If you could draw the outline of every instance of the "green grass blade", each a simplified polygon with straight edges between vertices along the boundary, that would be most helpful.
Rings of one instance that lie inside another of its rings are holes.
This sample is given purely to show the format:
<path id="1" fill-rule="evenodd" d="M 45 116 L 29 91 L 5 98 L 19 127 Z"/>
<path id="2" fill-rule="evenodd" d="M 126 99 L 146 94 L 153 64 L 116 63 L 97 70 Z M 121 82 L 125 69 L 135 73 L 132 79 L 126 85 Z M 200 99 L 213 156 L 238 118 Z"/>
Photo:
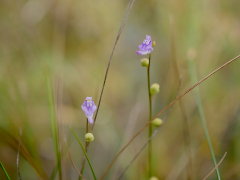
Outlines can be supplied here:
<path id="1" fill-rule="evenodd" d="M 10 178 L 5 169 L 2 163 L 0 161 L 0 165 L 4 173 L 8 180 L 10 180 Z"/>
<path id="2" fill-rule="evenodd" d="M 57 172 L 57 167 L 58 169 L 57 165 L 56 168 L 55 166 L 51 174 L 50 179 L 50 180 L 54 180 L 56 176 Z"/>
<path id="3" fill-rule="evenodd" d="M 61 180 L 62 178 L 61 161 L 61 157 L 59 145 L 59 140 L 57 124 L 55 109 L 55 106 L 53 92 L 52 84 L 49 76 L 46 73 L 46 76 L 47 92 L 49 107 L 50 118 L 51 128 L 52 134 L 54 143 L 56 159 L 57 159 L 57 170 L 59 175 L 59 179 Z"/>
<path id="4" fill-rule="evenodd" d="M 197 86 L 194 90 L 194 92 L 197 108 L 198 112 L 203 128 L 210 150 L 214 164 L 215 168 L 217 165 L 216 159 L 215 157 L 213 148 L 211 142 L 207 127 L 204 113 L 202 105 L 200 96 L 199 89 Z M 198 80 L 196 72 L 197 72 L 196 69 L 195 65 L 194 60 L 188 60 L 188 66 L 191 82 L 193 84 L 195 84 Z M 218 179 L 218 180 L 222 179 L 220 177 L 220 174 L 218 168 L 216 168 L 216 171 Z"/>
<path id="5" fill-rule="evenodd" d="M 70 126 L 70 128 L 71 130 L 77 139 L 86 157 L 90 167 L 95 180 L 97 180 L 96 176 L 95 175 L 94 171 L 91 164 L 86 152 L 82 144 L 74 131 Z"/>

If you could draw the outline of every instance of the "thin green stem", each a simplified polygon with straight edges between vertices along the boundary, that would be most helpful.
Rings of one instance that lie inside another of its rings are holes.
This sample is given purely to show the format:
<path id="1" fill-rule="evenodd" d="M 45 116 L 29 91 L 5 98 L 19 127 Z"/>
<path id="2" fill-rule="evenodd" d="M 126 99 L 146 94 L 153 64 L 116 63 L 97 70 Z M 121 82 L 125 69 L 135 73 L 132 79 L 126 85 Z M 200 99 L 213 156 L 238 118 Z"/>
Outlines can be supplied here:
<path id="1" fill-rule="evenodd" d="M 57 161 L 57 170 L 59 174 L 59 179 L 61 180 L 62 178 L 61 162 L 61 158 L 59 142 L 58 130 L 57 123 L 56 115 L 55 110 L 55 106 L 53 92 L 52 84 L 50 78 L 48 74 L 46 74 L 47 93 L 48 97 L 49 109 L 50 117 L 51 129 L 55 148 L 55 153 Z"/>
<path id="2" fill-rule="evenodd" d="M 71 130 L 77 139 L 86 157 L 88 162 L 93 175 L 95 180 L 97 180 L 96 176 L 95 175 L 94 171 L 91 164 L 86 152 L 82 144 L 74 131 L 70 126 L 70 128 Z"/>
<path id="3" fill-rule="evenodd" d="M 199 89 L 197 86 L 194 91 L 195 98 L 198 112 L 203 128 L 208 144 L 208 146 L 209 146 L 213 161 L 215 166 L 217 166 L 217 162 L 215 157 L 214 152 L 211 141 L 208 131 L 207 127 L 204 113 L 202 105 L 200 96 Z M 198 80 L 197 76 L 196 71 L 195 65 L 193 60 L 188 60 L 188 64 L 189 72 L 192 85 L 193 84 L 197 82 Z M 220 174 L 218 168 L 216 168 L 216 172 L 218 179 L 218 180 L 222 179 L 220 177 Z"/>
<path id="4" fill-rule="evenodd" d="M 85 159 L 86 161 L 85 157 L 83 157 L 83 161 L 81 171 L 80 173 L 83 174 L 85 163 Z M 86 133 L 88 133 L 88 120 L 86 117 Z M 85 150 L 87 153 L 88 142 L 86 142 L 85 145 Z M 83 177 L 79 176 L 79 180 L 83 179 L 81 178 Z"/>
<path id="5" fill-rule="evenodd" d="M 142 146 L 134 157 L 126 167 L 120 175 L 118 179 L 116 180 L 120 180 L 123 176 L 126 171 L 131 165 L 142 151 L 145 147 L 146 146 L 147 146 L 150 140 L 155 136 L 158 131 L 162 126 L 163 124 L 157 128 L 152 134 L 150 138 L 145 142 L 143 146 Z M 174 103 L 169 110 L 166 116 L 164 117 L 163 122 L 164 123 L 170 114 L 172 110 L 175 103 Z M 182 80 L 182 76 L 180 79 L 178 91 L 176 97 L 177 99 L 180 89 Z"/>
<path id="6" fill-rule="evenodd" d="M 150 68 L 151 52 L 149 55 L 149 64 L 147 68 L 148 85 L 149 103 L 149 121 L 151 121 L 152 117 L 152 99 L 150 89 Z M 149 171 L 149 179 L 152 175 L 152 142 L 150 139 L 148 146 L 148 155 Z M 151 137 L 152 133 L 152 126 L 150 123 L 149 128 L 149 138 Z"/>
<path id="7" fill-rule="evenodd" d="M 0 165 L 4 173 L 8 180 L 10 180 L 10 178 L 4 167 L 2 163 L 0 161 Z"/>

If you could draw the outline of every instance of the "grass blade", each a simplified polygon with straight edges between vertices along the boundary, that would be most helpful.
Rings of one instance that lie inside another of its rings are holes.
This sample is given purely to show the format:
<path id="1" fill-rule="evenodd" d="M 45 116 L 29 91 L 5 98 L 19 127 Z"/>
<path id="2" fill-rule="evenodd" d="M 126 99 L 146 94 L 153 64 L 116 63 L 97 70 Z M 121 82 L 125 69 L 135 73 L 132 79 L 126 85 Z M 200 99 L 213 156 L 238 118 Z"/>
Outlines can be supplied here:
<path id="1" fill-rule="evenodd" d="M 28 150 L 24 145 L 25 144 L 21 143 L 20 152 L 21 156 L 28 162 L 35 171 L 41 180 L 42 179 L 48 179 L 47 175 L 46 174 L 41 165 L 42 164 L 37 163 Z M 0 128 L 0 140 L 7 143 L 16 153 L 18 150 L 19 141 L 13 136 L 8 132 L 1 127 Z"/>
<path id="2" fill-rule="evenodd" d="M 10 180 L 10 178 L 5 169 L 2 163 L 0 161 L 0 165 L 4 173 L 8 180 Z"/>
<path id="3" fill-rule="evenodd" d="M 196 102 L 197 110 L 202 124 L 203 128 L 210 150 L 214 164 L 214 166 L 217 166 L 217 164 L 214 152 L 211 141 L 208 131 L 207 127 L 204 113 L 201 100 L 199 89 L 197 86 L 194 91 L 195 98 Z M 190 77 L 191 83 L 194 84 L 197 82 L 198 82 L 198 80 L 196 72 L 196 67 L 193 60 L 191 59 L 192 60 L 188 60 L 188 66 Z M 216 171 L 218 179 L 218 180 L 222 179 L 220 177 L 220 174 L 218 168 L 216 168 Z"/>
<path id="4" fill-rule="evenodd" d="M 54 144 L 55 149 L 55 153 L 57 161 L 57 170 L 59 175 L 59 179 L 61 180 L 62 178 L 61 161 L 61 157 L 59 145 L 59 140 L 57 124 L 55 109 L 55 106 L 53 92 L 52 84 L 50 80 L 50 78 L 47 73 L 46 76 L 47 93 L 49 106 L 50 119 L 51 127 L 51 128 Z"/>
<path id="5" fill-rule="evenodd" d="M 86 157 L 90 167 L 95 180 L 97 180 L 96 176 L 95 175 L 94 171 L 91 164 L 86 152 L 82 144 L 74 131 L 70 126 L 70 128 L 71 130 L 77 139 Z"/>

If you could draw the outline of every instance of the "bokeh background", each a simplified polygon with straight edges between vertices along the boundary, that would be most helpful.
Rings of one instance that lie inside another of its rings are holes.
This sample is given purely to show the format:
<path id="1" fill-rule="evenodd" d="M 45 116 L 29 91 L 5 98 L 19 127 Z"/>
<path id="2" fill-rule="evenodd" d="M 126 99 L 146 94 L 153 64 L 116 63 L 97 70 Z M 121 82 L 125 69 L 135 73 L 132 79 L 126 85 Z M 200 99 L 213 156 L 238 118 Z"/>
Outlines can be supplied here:
<path id="1" fill-rule="evenodd" d="M 54 91 L 57 118 L 61 128 L 60 140 L 62 148 L 66 149 L 64 138 L 68 140 L 69 148 L 76 166 L 80 168 L 83 153 L 77 141 L 69 128 L 70 125 L 84 143 L 86 119 L 81 109 L 81 105 L 87 96 L 92 96 L 96 104 L 98 101 L 107 65 L 128 1 L 124 0 L 19 0 L 0 0 L 0 159 L 12 179 L 18 179 L 16 162 L 20 127 L 22 131 L 22 144 L 20 154 L 20 170 L 22 179 L 49 179 L 56 166 L 50 121 L 48 101 L 47 97 L 46 72 L 50 73 Z M 174 75 L 173 59 L 175 56 L 179 71 L 183 78 L 180 93 L 188 89 L 191 85 L 188 62 L 189 55 L 194 62 L 199 80 L 229 60 L 240 54 L 239 48 L 240 36 L 240 0 L 167 0 L 136 0 L 115 51 L 109 72 L 96 125 L 93 132 L 95 139 L 91 145 L 88 153 L 97 177 L 101 175 L 120 149 L 148 120 L 148 106 L 147 75 L 146 68 L 141 67 L 140 60 L 144 56 L 138 56 L 135 52 L 144 39 L 146 35 L 150 35 L 156 44 L 152 53 L 151 68 L 151 83 L 160 83 L 160 93 L 153 97 L 153 115 L 157 114 L 175 98 L 178 86 L 178 81 Z M 240 179 L 240 173 L 240 125 L 239 121 L 240 77 L 240 62 L 238 60 L 220 71 L 199 86 L 202 103 L 207 125 L 217 160 L 218 162 L 227 150 L 228 154 L 219 168 L 222 179 Z M 196 107 L 196 103 L 193 92 L 189 92 L 182 100 L 182 105 L 186 112 L 190 134 L 190 143 L 191 155 L 185 155 L 184 137 L 183 132 L 188 126 L 181 113 L 179 103 L 176 104 L 167 120 L 153 140 L 154 160 L 154 175 L 161 179 L 187 179 L 188 158 L 191 157 L 192 179 L 203 179 L 214 167 L 211 156 Z M 148 127 L 132 143 L 117 161 L 105 179 L 114 180 L 128 163 L 147 139 Z M 145 149 L 125 174 L 124 179 L 147 179 L 148 164 L 147 159 L 147 149 Z M 78 175 L 70 162 L 68 154 L 63 149 L 62 156 L 63 179 L 77 179 Z M 83 176 L 88 180 L 93 178 L 87 163 Z M 0 179 L 6 179 L 1 169 Z M 209 179 L 217 179 L 214 172 Z M 159 118 L 164 118 L 165 112 Z M 175 53 L 172 51 L 175 44 Z"/>

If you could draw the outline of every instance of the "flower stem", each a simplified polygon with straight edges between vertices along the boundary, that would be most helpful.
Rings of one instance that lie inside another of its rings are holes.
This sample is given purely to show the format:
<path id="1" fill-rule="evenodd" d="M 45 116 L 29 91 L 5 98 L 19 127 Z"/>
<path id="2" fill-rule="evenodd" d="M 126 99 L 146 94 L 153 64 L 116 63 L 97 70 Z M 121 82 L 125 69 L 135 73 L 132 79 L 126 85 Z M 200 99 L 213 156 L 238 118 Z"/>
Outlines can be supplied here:
<path id="1" fill-rule="evenodd" d="M 152 117 L 152 100 L 150 90 L 150 66 L 151 52 L 149 55 L 149 64 L 147 70 L 148 81 L 148 85 L 149 101 L 149 121 L 151 121 Z M 149 171 L 149 179 L 152 175 L 152 166 L 151 168 L 152 164 L 152 142 L 150 139 L 148 146 L 148 155 Z M 149 128 L 149 138 L 151 137 L 152 133 L 152 126 L 150 123 Z"/>
<path id="2" fill-rule="evenodd" d="M 85 155 L 83 158 L 83 162 L 80 174 L 83 174 L 85 163 L 85 159 L 86 161 Z M 86 117 L 86 135 L 88 132 L 88 120 Z M 86 142 L 85 145 L 85 151 L 87 151 L 88 142 Z M 81 178 L 83 177 L 79 176 L 79 180 L 83 179 Z"/>

